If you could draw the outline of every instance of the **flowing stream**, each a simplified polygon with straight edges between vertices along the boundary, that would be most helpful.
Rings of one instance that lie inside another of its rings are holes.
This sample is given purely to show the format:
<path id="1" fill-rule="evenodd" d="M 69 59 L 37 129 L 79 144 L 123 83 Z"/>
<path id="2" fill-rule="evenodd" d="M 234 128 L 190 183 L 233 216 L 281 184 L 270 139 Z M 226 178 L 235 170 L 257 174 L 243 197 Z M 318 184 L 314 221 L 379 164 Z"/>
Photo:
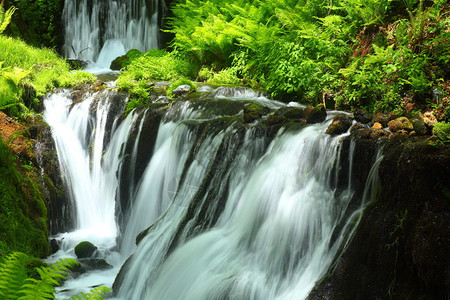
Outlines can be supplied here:
<path id="1" fill-rule="evenodd" d="M 158 47 L 158 19 L 165 1 L 155 0 L 114 0 L 110 1 L 92 0 L 65 0 L 63 18 L 65 40 L 63 50 L 66 57 L 82 59 L 93 62 L 89 69 L 99 72 L 108 68 L 113 59 L 124 54 L 131 49 L 137 49 L 143 51 Z"/>
<path id="2" fill-rule="evenodd" d="M 341 247 L 349 240 L 364 206 L 370 199 L 377 177 L 375 163 L 361 202 L 354 211 L 348 211 L 355 192 L 352 184 L 353 146 L 346 160 L 341 157 L 342 136 L 332 137 L 324 133 L 331 120 L 333 113 L 321 124 L 288 127 L 277 130 L 258 124 L 241 124 L 243 103 L 254 102 L 269 106 L 273 110 L 286 105 L 268 99 L 249 90 L 222 88 L 214 90 L 205 86 L 202 98 L 176 102 L 169 107 L 135 111 L 125 118 L 117 114 L 126 99 L 117 100 L 117 93 L 108 90 L 86 95 L 81 102 L 74 104 L 68 91 L 50 95 L 45 101 L 45 119 L 51 126 L 65 180 L 76 210 L 76 227 L 74 231 L 56 236 L 62 248 L 48 260 L 53 261 L 61 257 L 74 257 L 73 247 L 86 239 L 97 246 L 96 258 L 103 258 L 112 266 L 108 270 L 92 270 L 66 282 L 57 296 L 63 298 L 99 285 L 113 286 L 117 299 L 304 299 L 317 281 L 324 275 Z M 337 189 L 339 167 L 348 163 L 348 184 L 343 188 Z M 135 239 L 143 230 L 138 246 Z"/>

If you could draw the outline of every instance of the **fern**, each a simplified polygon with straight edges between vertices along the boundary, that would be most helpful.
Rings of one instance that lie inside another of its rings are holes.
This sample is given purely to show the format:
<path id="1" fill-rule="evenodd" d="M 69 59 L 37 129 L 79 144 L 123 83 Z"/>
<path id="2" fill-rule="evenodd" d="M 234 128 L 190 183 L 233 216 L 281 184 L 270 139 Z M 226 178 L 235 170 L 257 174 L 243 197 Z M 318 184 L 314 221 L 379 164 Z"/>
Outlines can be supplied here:
<path id="1" fill-rule="evenodd" d="M 87 294 L 83 293 L 80 294 L 82 295 L 77 295 L 70 298 L 73 300 L 99 300 L 103 299 L 103 296 L 106 296 L 109 292 L 110 294 L 111 289 L 107 287 L 101 286 L 92 290 L 88 293 Z"/>
<path id="2" fill-rule="evenodd" d="M 18 277 L 22 267 L 20 261 L 20 259 L 23 254 L 19 252 L 15 252 L 8 255 L 0 265 L 0 298 L 5 300 L 10 299 L 17 299 L 17 292 L 20 288 L 20 281 Z"/>
<path id="3" fill-rule="evenodd" d="M 23 296 L 19 297 L 19 300 L 27 300 L 50 299 L 54 299 L 55 287 L 60 285 L 58 281 L 64 280 L 68 274 L 69 269 L 77 265 L 78 263 L 75 259 L 66 258 L 68 259 L 63 259 L 54 264 L 49 267 L 41 267 L 36 269 L 40 276 L 40 280 L 38 280 L 31 278 L 26 279 L 26 283 L 22 287 L 20 292 Z"/>
<path id="4" fill-rule="evenodd" d="M 11 18 L 14 13 L 16 10 L 17 9 L 13 6 L 9 8 L 6 12 L 4 11 L 3 4 L 0 4 L 0 34 L 4 31 L 11 21 Z"/>

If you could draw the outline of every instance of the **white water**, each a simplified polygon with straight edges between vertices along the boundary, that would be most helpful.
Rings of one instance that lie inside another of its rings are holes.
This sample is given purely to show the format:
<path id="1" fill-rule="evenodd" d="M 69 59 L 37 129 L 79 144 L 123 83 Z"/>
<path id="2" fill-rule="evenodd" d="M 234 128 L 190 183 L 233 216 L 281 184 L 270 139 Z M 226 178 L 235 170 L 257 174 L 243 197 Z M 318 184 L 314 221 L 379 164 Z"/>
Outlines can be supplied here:
<path id="1" fill-rule="evenodd" d="M 237 130 L 230 126 L 207 132 L 206 137 L 198 142 L 198 135 L 193 128 L 205 121 L 203 114 L 190 108 L 188 101 L 180 106 L 172 106 L 159 128 L 153 155 L 137 186 L 130 189 L 132 203 L 122 228 L 117 229 L 115 208 L 116 194 L 120 184 L 116 172 L 121 166 L 121 151 L 138 116 L 133 114 L 112 129 L 110 144 L 105 148 L 103 144 L 109 99 L 98 101 L 95 118 L 89 117 L 89 108 L 94 100 L 92 96 L 70 109 L 71 102 L 63 92 L 45 100 L 46 111 L 45 118 L 52 128 L 61 165 L 77 208 L 77 230 L 59 236 L 64 239 L 62 250 L 53 257 L 73 256 L 73 248 L 79 241 L 88 240 L 100 247 L 99 255 L 115 267 L 111 270 L 89 273 L 80 279 L 70 280 L 63 288 L 72 291 L 59 297 L 68 296 L 100 284 L 111 286 L 120 266 L 131 253 L 135 252 L 127 266 L 117 295 L 121 299 L 304 299 L 314 285 L 326 272 L 342 243 L 347 241 L 344 234 L 353 229 L 349 224 L 359 219 L 360 210 L 353 214 L 342 231 L 332 240 L 333 233 L 340 224 L 353 194 L 350 179 L 347 190 L 337 194 L 335 186 L 331 182 L 333 164 L 339 160 L 340 137 L 331 137 L 324 133 L 330 121 L 306 127 L 302 130 L 282 132 L 271 142 L 259 134 L 257 128 L 247 128 L 241 145 Z M 137 234 L 152 224 L 152 228 L 136 249 L 134 242 Z M 122 235 L 119 242 L 120 254 L 114 251 L 119 231 Z M 371 198 L 368 188 L 361 207 Z M 92 135 L 86 136 L 90 123 L 94 121 Z M 137 141 L 134 146 L 132 163 L 136 162 Z M 262 100 L 262 95 L 252 95 L 254 101 Z M 237 94 L 228 97 L 240 100 L 243 95 Z M 223 210 L 218 209 L 220 200 L 225 204 Z"/>
<path id="2" fill-rule="evenodd" d="M 62 50 L 66 56 L 72 58 L 77 58 L 94 62 L 89 68 L 98 73 L 109 69 L 109 65 L 113 59 L 124 54 L 131 49 L 137 49 L 143 52 L 150 49 L 158 47 L 158 30 L 159 0 L 148 1 L 144 0 L 114 0 L 110 1 L 92 0 L 65 0 L 63 15 L 63 19 L 65 34 L 65 42 Z"/>

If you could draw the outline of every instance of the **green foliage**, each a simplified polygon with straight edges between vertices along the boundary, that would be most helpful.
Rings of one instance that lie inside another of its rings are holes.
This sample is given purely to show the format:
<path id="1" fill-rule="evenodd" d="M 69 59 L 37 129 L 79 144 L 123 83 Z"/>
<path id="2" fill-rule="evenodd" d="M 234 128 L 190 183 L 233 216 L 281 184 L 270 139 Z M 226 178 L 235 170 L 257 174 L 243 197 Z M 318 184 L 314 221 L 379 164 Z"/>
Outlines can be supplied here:
<path id="1" fill-rule="evenodd" d="M 47 221 L 47 211 L 44 202 L 44 198 L 40 191 L 43 188 L 38 188 L 39 180 L 32 172 L 27 171 L 16 164 L 16 158 L 12 155 L 10 149 L 0 140 L 0 178 L 3 178 L 0 182 L 0 240 L 4 243 L 0 250 L 0 257 L 4 252 L 16 251 L 20 251 L 33 256 L 44 257 L 49 253 Z"/>
<path id="2" fill-rule="evenodd" d="M 53 51 L 48 49 L 38 49 L 30 46 L 19 40 L 0 35 L 0 68 L 0 108 L 7 109 L 6 111 L 10 116 L 19 117 L 33 109 L 33 107 L 26 107 L 22 99 L 25 86 L 30 86 L 35 92 L 37 98 L 42 97 L 48 92 L 57 87 L 66 87 L 94 81 L 95 77 L 91 74 L 84 72 L 70 72 L 67 63 Z M 40 102 L 36 98 L 34 102 Z"/>
<path id="3" fill-rule="evenodd" d="M 10 23 L 11 21 L 12 16 L 16 10 L 17 9 L 13 6 L 9 8 L 9 9 L 5 11 L 3 5 L 3 3 L 0 3 L 0 34 L 3 33 L 3 32 Z"/>
<path id="4" fill-rule="evenodd" d="M 448 74 L 450 40 L 448 11 L 443 0 L 435 0 L 433 5 L 426 7 L 424 0 L 345 0 L 331 1 L 307 0 L 303 1 L 275 0 L 246 1 L 242 0 L 221 1 L 179 0 L 173 4 L 169 31 L 175 35 L 172 46 L 193 64 L 201 66 L 198 79 L 218 82 L 227 80 L 212 80 L 218 74 L 235 74 L 245 82 L 256 80 L 275 97 L 301 100 L 314 103 L 322 102 L 322 93 L 334 95 L 340 108 L 362 107 L 372 111 L 393 110 L 401 114 L 407 101 L 427 103 L 432 88 L 440 85 Z M 406 16 L 410 19 L 398 19 Z"/>
<path id="5" fill-rule="evenodd" d="M 126 67 L 131 64 L 131 62 L 138 58 L 142 56 L 143 54 L 142 52 L 136 49 L 130 49 L 125 55 L 118 57 L 111 62 L 111 64 L 110 68 L 113 70 L 120 70 Z"/>
<path id="6" fill-rule="evenodd" d="M 27 42 L 29 44 L 39 47 L 43 46 L 53 48 L 60 46 L 62 43 L 62 26 L 61 21 L 64 2 L 63 0 L 5 0 L 5 6 L 17 6 L 17 10 L 12 19 L 11 24 L 8 29 L 8 33 Z"/>
<path id="7" fill-rule="evenodd" d="M 142 56 L 136 59 L 126 68 L 124 72 L 120 74 L 117 82 L 118 88 L 129 91 L 132 97 L 140 99 L 144 101 L 149 98 L 149 93 L 152 88 L 149 84 L 152 81 L 157 80 L 162 81 L 167 80 L 171 81 L 179 79 L 193 76 L 192 68 L 187 62 L 179 58 L 173 53 L 169 53 L 163 50 L 154 49 L 147 52 Z"/>
<path id="8" fill-rule="evenodd" d="M 191 81 L 188 79 L 184 78 L 180 78 L 172 83 L 168 89 L 167 91 L 167 95 L 170 97 L 174 96 L 173 95 L 173 91 L 178 87 L 184 85 L 188 85 L 190 86 L 192 90 L 196 90 L 197 88 L 196 84 Z"/>
<path id="9" fill-rule="evenodd" d="M 81 293 L 81 295 L 77 295 L 70 298 L 73 300 L 101 300 L 103 296 L 107 296 L 111 291 L 111 289 L 103 286 L 101 286 L 92 290 L 88 293 Z"/>
<path id="10" fill-rule="evenodd" d="M 17 252 L 13 252 L 5 257 L 0 264 L 0 298 L 7 300 L 32 300 L 55 299 L 55 287 L 60 285 L 61 282 L 65 280 L 72 268 L 78 265 L 77 261 L 69 258 L 63 259 L 49 266 L 43 265 L 33 268 L 37 275 L 36 277 L 30 277 L 27 273 L 30 267 L 29 262 L 34 260 L 23 253 Z M 92 290 L 86 294 L 76 295 L 70 299 L 87 299 L 100 300 L 109 293 L 111 289 L 102 286 Z"/>
<path id="11" fill-rule="evenodd" d="M 31 278 L 27 278 L 24 284 L 22 284 L 19 294 L 22 295 L 17 299 L 22 300 L 52 299 L 54 299 L 55 287 L 60 285 L 60 281 L 65 279 L 70 269 L 79 264 L 76 260 L 68 258 L 67 259 L 63 259 L 54 264 L 49 267 L 44 266 L 42 267 L 36 268 L 40 278 L 39 279 Z"/>

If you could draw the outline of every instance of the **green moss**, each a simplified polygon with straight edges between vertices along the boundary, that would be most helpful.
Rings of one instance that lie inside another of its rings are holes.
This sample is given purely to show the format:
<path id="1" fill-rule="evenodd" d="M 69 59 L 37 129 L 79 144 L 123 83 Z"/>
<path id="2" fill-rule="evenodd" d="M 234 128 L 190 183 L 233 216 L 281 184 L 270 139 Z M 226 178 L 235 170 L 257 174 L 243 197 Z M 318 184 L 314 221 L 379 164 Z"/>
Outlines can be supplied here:
<path id="1" fill-rule="evenodd" d="M 149 93 L 152 89 L 149 83 L 152 81 L 173 81 L 182 78 L 193 78 L 193 73 L 192 68 L 189 63 L 179 58 L 174 54 L 166 52 L 167 51 L 154 49 L 147 52 L 142 56 L 134 60 L 119 77 L 117 81 L 117 84 L 120 89 L 128 91 L 134 98 L 138 98 L 144 101 L 149 98 Z"/>
<path id="2" fill-rule="evenodd" d="M 71 72 L 66 61 L 56 54 L 53 50 L 47 49 L 38 49 L 30 46 L 22 41 L 1 35 L 0 36 L 0 107 L 6 107 L 6 113 L 14 117 L 19 117 L 23 114 L 36 107 L 42 97 L 51 90 L 58 87 L 66 87 L 95 81 L 95 76 L 86 72 Z M 32 97 L 25 102 L 23 98 L 25 94 Z M 30 91 L 24 93 L 26 87 Z M 28 107 L 24 104 L 27 103 Z"/>
<path id="3" fill-rule="evenodd" d="M 440 122 L 436 124 L 435 124 L 432 131 L 435 136 L 442 142 L 446 143 L 450 143 L 450 123 Z"/>
<path id="4" fill-rule="evenodd" d="M 19 166 L 4 143 L 0 139 L 0 178 L 3 178 L 0 182 L 0 242 L 0 252 L 5 253 L 13 251 L 19 251 L 32 256 L 41 257 L 46 257 L 49 253 L 47 219 L 47 211 L 43 198 L 42 190 L 35 175 Z"/>
<path id="5" fill-rule="evenodd" d="M 143 54 L 142 52 L 136 49 L 130 49 L 125 55 L 118 57 L 111 62 L 110 68 L 113 70 L 120 70 L 126 67 L 131 64 L 134 60 L 142 56 Z"/>

